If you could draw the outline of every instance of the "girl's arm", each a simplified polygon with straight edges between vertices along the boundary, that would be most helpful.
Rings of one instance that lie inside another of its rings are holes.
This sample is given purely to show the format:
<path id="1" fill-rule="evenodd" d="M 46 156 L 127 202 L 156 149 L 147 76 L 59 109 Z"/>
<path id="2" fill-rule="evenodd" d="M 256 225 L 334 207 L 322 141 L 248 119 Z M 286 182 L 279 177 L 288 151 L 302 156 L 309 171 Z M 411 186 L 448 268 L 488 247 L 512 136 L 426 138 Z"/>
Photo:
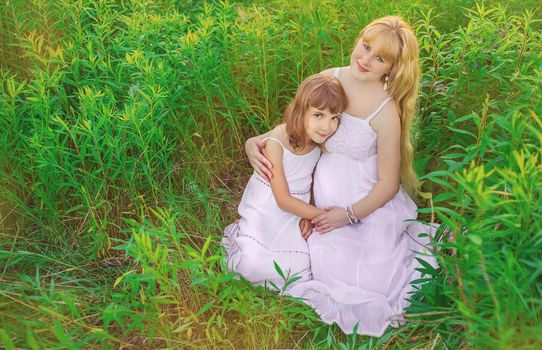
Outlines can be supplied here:
<path id="1" fill-rule="evenodd" d="M 372 121 L 373 127 L 378 134 L 377 145 L 378 153 L 377 157 L 378 179 L 373 188 L 368 195 L 357 202 L 351 204 L 356 217 L 362 219 L 387 203 L 399 191 L 400 181 L 400 142 L 401 126 L 399 116 L 395 107 L 390 103 L 381 111 L 379 116 Z M 322 233 L 325 233 L 348 224 L 348 220 L 345 208 L 334 207 L 332 208 L 326 208 L 327 212 L 311 221 L 316 225 L 316 230 Z"/>
<path id="2" fill-rule="evenodd" d="M 303 218 L 312 219 L 325 212 L 291 195 L 289 189 L 284 172 L 282 164 L 283 148 L 277 142 L 268 142 L 263 150 L 263 153 L 273 166 L 274 174 L 270 181 L 271 188 L 275 199 L 280 209 Z"/>
<path id="3" fill-rule="evenodd" d="M 272 165 L 267 158 L 263 155 L 262 150 L 265 146 L 266 142 L 262 140 L 269 136 L 271 131 L 267 132 L 267 133 L 249 138 L 245 143 L 245 151 L 249 159 L 250 164 L 254 169 L 260 176 L 268 181 L 272 178 Z"/>

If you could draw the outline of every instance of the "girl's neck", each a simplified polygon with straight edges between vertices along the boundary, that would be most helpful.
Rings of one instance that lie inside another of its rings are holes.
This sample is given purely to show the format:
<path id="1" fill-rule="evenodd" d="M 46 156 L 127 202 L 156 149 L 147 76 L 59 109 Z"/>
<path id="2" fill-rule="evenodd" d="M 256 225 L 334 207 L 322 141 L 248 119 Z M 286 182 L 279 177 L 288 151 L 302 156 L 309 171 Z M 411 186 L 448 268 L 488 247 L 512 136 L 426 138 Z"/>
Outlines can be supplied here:
<path id="1" fill-rule="evenodd" d="M 308 152 L 312 151 L 313 148 L 317 146 L 317 144 L 309 138 L 308 134 L 306 137 L 305 144 L 305 145 L 294 148 L 296 154 L 297 153 L 304 154 Z"/>

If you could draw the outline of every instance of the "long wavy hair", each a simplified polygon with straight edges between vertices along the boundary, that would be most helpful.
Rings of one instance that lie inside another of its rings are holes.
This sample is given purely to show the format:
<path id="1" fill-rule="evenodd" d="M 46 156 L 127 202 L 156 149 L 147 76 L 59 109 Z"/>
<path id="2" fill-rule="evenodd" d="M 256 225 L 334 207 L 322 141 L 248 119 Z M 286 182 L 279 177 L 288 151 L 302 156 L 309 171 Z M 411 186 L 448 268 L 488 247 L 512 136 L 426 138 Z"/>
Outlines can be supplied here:
<path id="1" fill-rule="evenodd" d="M 347 107 L 348 101 L 342 85 L 338 79 L 324 74 L 315 74 L 305 79 L 300 85 L 293 100 L 286 109 L 283 117 L 283 121 L 286 125 L 286 131 L 289 137 L 289 143 L 293 148 L 304 147 L 306 139 L 305 121 L 306 113 L 310 107 L 314 107 L 323 110 L 327 109 L 334 114 L 342 112 Z"/>
<path id="2" fill-rule="evenodd" d="M 418 42 L 410 25 L 397 16 L 387 16 L 373 21 L 363 29 L 356 40 L 356 44 L 361 39 L 369 44 L 374 41 L 378 41 L 382 46 L 381 55 L 390 62 L 393 62 L 387 83 L 389 95 L 393 97 L 398 107 L 401 121 L 401 160 L 400 173 L 402 186 L 409 194 L 415 197 L 418 193 L 418 181 L 413 165 L 413 147 L 411 139 L 411 130 L 416 111 L 421 72 L 419 59 Z"/>

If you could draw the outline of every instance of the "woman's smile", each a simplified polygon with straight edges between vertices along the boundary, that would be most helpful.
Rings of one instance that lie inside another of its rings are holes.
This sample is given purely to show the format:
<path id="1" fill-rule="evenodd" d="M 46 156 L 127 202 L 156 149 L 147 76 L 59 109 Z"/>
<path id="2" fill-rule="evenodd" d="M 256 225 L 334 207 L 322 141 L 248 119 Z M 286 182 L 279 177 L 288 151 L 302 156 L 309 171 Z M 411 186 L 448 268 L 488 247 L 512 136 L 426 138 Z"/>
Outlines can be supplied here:
<path id="1" fill-rule="evenodd" d="M 358 62 L 357 63 L 356 61 L 357 65 L 359 71 L 364 73 L 370 71 L 363 66 L 363 65 Z"/>

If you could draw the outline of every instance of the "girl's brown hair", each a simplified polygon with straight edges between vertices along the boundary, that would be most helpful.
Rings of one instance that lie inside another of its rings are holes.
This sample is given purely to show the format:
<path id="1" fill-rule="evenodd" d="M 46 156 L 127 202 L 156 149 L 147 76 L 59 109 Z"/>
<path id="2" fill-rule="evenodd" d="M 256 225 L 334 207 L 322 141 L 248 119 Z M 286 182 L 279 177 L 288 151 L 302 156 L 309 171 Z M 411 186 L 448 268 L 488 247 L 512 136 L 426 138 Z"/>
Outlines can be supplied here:
<path id="1" fill-rule="evenodd" d="M 293 100 L 286 109 L 284 113 L 283 120 L 286 125 L 286 131 L 289 137 L 289 142 L 291 146 L 295 148 L 304 146 L 306 134 L 304 119 L 306 112 L 311 106 L 322 110 L 327 109 L 333 114 L 342 112 L 347 107 L 348 101 L 343 88 L 339 80 L 331 76 L 323 74 L 315 74 L 305 79 L 299 87 Z"/>

